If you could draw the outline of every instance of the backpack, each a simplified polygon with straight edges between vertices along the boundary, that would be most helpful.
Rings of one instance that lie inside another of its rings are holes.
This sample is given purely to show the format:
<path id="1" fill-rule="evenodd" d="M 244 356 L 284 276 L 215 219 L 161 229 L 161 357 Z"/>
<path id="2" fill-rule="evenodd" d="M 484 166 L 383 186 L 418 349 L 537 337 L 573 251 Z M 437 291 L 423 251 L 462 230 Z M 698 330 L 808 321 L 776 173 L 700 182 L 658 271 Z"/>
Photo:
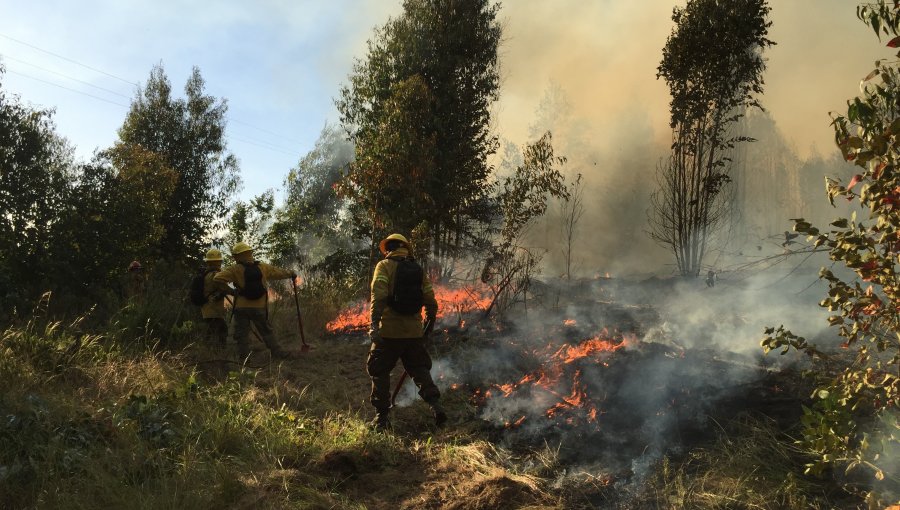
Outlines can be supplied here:
<path id="1" fill-rule="evenodd" d="M 208 301 L 209 295 L 205 294 L 205 279 L 208 274 L 217 270 L 212 269 L 204 269 L 195 274 L 191 282 L 189 297 L 191 303 L 197 306 L 204 306 Z"/>
<path id="2" fill-rule="evenodd" d="M 420 313 L 424 303 L 422 288 L 424 277 L 424 272 L 422 268 L 413 257 L 389 257 L 398 264 L 394 277 L 392 293 L 388 298 L 388 306 L 401 315 L 414 315 Z"/>
<path id="3" fill-rule="evenodd" d="M 238 289 L 238 295 L 251 300 L 255 300 L 267 295 L 267 289 L 262 280 L 263 275 L 258 262 L 242 263 L 244 270 L 244 287 Z"/>

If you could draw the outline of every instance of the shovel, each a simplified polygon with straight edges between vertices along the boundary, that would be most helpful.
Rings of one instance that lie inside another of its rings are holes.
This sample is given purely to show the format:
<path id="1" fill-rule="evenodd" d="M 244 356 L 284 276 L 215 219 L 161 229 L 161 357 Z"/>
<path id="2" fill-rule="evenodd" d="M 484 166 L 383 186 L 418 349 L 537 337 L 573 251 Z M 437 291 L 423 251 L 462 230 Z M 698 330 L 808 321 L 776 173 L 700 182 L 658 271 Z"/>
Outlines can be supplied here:
<path id="1" fill-rule="evenodd" d="M 300 337 L 302 342 L 301 351 L 302 353 L 306 353 L 310 351 L 310 347 L 307 343 L 305 339 L 304 331 L 302 321 L 302 316 L 300 311 L 298 294 L 297 289 L 296 280 L 292 278 L 292 283 L 295 305 L 298 322 L 298 326 Z"/>

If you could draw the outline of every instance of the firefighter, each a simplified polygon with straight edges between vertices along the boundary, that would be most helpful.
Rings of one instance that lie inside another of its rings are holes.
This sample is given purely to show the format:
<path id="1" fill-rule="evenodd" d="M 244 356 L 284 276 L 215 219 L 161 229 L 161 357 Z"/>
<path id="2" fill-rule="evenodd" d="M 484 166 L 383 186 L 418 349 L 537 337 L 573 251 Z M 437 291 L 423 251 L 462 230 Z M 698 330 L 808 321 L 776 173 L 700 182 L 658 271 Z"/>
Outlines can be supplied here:
<path id="1" fill-rule="evenodd" d="M 127 299 L 133 302 L 142 302 L 146 287 L 146 277 L 144 268 L 138 260 L 134 260 L 129 265 L 127 269 L 126 292 Z"/>
<path id="2" fill-rule="evenodd" d="M 203 259 L 205 264 L 202 290 L 204 301 L 201 307 L 201 314 L 207 327 L 206 336 L 207 341 L 214 342 L 217 347 L 224 348 L 226 344 L 228 328 L 225 318 L 225 296 L 235 292 L 229 287 L 221 288 L 214 279 L 217 273 L 221 272 L 223 258 L 220 250 L 214 248 L 207 251 Z"/>
<path id="3" fill-rule="evenodd" d="M 431 406 L 437 426 L 446 423 L 447 415 L 440 403 L 440 393 L 430 374 L 432 361 L 425 347 L 425 339 L 433 326 L 438 307 L 430 281 L 409 253 L 409 242 L 402 234 L 392 234 L 380 242 L 379 248 L 385 258 L 376 265 L 371 283 L 370 332 L 371 346 L 367 361 L 367 371 L 371 379 L 370 403 L 375 407 L 376 415 L 373 425 L 376 430 L 384 430 L 390 427 L 389 412 L 391 407 L 390 384 L 390 374 L 399 359 L 418 388 L 420 397 Z M 421 311 L 424 305 L 427 329 L 423 330 Z M 414 295 L 411 305 L 402 304 L 411 300 L 403 295 Z M 418 276 L 414 273 L 417 266 Z"/>
<path id="4" fill-rule="evenodd" d="M 283 349 L 278 343 L 268 319 L 268 280 L 295 279 L 297 275 L 292 271 L 276 267 L 266 263 L 255 261 L 252 249 L 247 243 L 239 242 L 232 247 L 231 253 L 237 263 L 216 274 L 214 280 L 222 291 L 226 291 L 228 283 L 233 283 L 236 288 L 233 315 L 235 321 L 234 336 L 240 359 L 245 360 L 250 354 L 248 336 L 252 322 L 274 358 L 288 359 L 295 357 L 294 353 Z"/>

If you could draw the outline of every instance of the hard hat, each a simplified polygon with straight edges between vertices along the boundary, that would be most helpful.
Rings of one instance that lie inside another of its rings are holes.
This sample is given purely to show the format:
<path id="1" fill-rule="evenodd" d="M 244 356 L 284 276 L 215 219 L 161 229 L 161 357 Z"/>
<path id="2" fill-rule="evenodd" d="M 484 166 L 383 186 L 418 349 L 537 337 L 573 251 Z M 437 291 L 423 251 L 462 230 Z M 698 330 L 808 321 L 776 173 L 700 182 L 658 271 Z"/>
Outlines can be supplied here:
<path id="1" fill-rule="evenodd" d="M 245 252 L 252 251 L 252 249 L 247 243 L 243 242 L 238 242 L 232 247 L 231 252 L 232 255 L 237 255 Z"/>
<path id="2" fill-rule="evenodd" d="M 128 267 L 128 271 L 130 272 L 135 271 L 141 271 L 144 269 L 143 268 L 139 261 L 135 260 L 133 261 L 132 261 Z"/>
<path id="3" fill-rule="evenodd" d="M 395 233 L 390 235 L 384 239 L 379 243 L 379 248 L 382 253 L 386 255 L 387 251 L 386 246 L 388 242 L 392 240 L 396 240 L 402 242 L 404 246 L 408 246 L 409 242 L 406 237 L 397 233 Z"/>
<path id="4" fill-rule="evenodd" d="M 203 260 L 208 262 L 213 261 L 222 261 L 223 259 L 222 255 L 220 250 L 213 248 L 208 250 Z"/>

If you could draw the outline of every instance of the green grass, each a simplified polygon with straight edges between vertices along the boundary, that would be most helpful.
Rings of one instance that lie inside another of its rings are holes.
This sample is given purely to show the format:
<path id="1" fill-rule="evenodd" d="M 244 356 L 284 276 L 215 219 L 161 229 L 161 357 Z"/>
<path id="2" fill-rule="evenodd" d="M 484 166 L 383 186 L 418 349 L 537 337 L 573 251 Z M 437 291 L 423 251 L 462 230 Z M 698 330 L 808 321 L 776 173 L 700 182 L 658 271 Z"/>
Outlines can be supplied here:
<path id="1" fill-rule="evenodd" d="M 795 438 L 783 432 L 777 423 L 765 417 L 742 415 L 729 422 L 717 435 L 716 441 L 705 447 L 695 448 L 679 459 L 664 459 L 658 466 L 648 485 L 647 497 L 655 502 L 655 508 L 678 509 L 814 509 L 839 508 L 842 500 L 853 509 L 858 502 L 847 503 L 848 495 L 837 490 L 835 485 L 827 480 L 802 475 L 808 457 L 795 446 Z"/>
<path id="2" fill-rule="evenodd" d="M 149 300 L 118 313 L 109 324 L 87 333 L 84 319 L 62 323 L 36 318 L 0 331 L 0 500 L 2 508 L 79 509 L 104 508 L 170 509 L 175 508 L 369 509 L 468 508 L 590 508 L 598 501 L 624 501 L 606 478 L 561 476 L 565 471 L 553 446 L 512 451 L 486 440 L 485 428 L 463 392 L 448 392 L 444 402 L 454 418 L 450 427 L 434 430 L 427 407 L 420 402 L 393 412 L 394 431 L 384 434 L 370 430 L 369 381 L 364 368 L 367 347 L 356 341 L 334 341 L 319 337 L 327 314 L 308 303 L 313 326 L 306 330 L 314 350 L 297 360 L 270 364 L 266 353 L 254 354 L 253 369 L 237 365 L 231 353 L 216 352 L 203 345 L 200 330 L 177 310 L 148 328 L 147 320 L 163 301 Z M 724 425 L 715 442 L 662 462 L 641 488 L 636 508 L 837 508 L 845 495 L 830 491 L 834 484 L 801 476 L 805 457 L 773 422 L 744 416 Z M 277 331 L 287 348 L 299 347 L 291 302 L 277 302 L 273 316 Z M 165 349 L 156 331 L 167 330 Z"/>

